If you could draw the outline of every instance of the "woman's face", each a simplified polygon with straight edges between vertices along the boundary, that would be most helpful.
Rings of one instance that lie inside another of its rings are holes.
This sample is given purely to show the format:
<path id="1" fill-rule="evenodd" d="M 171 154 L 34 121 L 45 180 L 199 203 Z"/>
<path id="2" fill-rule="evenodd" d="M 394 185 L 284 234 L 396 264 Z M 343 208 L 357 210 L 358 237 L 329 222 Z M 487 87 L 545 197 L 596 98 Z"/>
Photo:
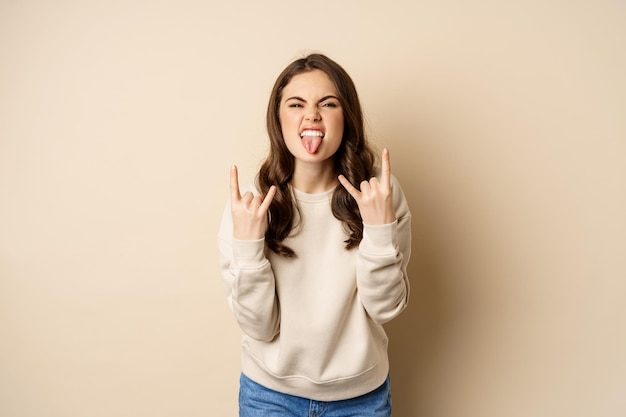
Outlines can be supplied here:
<path id="1" fill-rule="evenodd" d="M 327 74 L 320 70 L 312 70 L 294 76 L 284 88 L 279 108 L 279 117 L 286 146 L 297 161 L 308 162 L 324 162 L 333 156 L 341 144 L 344 128 L 344 117 L 335 86 Z"/>

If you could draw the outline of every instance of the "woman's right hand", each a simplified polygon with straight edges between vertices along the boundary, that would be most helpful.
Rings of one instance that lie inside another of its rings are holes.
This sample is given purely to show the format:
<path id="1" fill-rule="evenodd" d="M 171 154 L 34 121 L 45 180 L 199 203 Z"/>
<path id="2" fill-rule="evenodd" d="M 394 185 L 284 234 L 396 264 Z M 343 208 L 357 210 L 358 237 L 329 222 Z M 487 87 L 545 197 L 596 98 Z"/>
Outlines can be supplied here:
<path id="1" fill-rule="evenodd" d="M 247 192 L 242 195 L 240 193 L 237 166 L 232 166 L 230 173 L 230 190 L 231 206 L 233 225 L 233 238 L 240 240 L 257 240 L 263 238 L 267 228 L 268 210 L 276 192 L 276 188 L 273 184 L 265 197 L 261 196 L 254 196 L 252 192 Z"/>

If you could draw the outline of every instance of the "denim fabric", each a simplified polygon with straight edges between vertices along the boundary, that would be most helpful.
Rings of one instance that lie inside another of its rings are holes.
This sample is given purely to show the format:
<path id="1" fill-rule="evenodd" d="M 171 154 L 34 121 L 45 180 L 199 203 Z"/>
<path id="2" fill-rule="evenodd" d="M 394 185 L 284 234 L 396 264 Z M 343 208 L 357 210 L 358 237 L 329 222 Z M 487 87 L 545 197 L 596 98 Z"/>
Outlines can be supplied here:
<path id="1" fill-rule="evenodd" d="M 240 380 L 239 403 L 239 417 L 391 417 L 391 406 L 390 383 L 389 378 L 378 388 L 367 394 L 355 398 L 337 401 L 331 401 L 327 402 L 311 400 L 274 391 L 264 387 L 241 374 Z"/>

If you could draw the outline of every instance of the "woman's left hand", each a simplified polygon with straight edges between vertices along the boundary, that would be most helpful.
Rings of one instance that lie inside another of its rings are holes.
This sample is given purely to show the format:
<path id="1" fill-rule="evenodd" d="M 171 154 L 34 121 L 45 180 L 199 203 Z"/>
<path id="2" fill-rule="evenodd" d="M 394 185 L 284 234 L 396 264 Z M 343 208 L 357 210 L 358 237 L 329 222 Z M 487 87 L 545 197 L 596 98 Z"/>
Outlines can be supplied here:
<path id="1" fill-rule="evenodd" d="M 382 163 L 380 180 L 373 176 L 369 181 L 365 180 L 360 183 L 360 191 L 351 184 L 343 175 L 339 175 L 338 179 L 351 196 L 356 200 L 364 224 L 373 225 L 379 225 L 393 223 L 396 219 L 395 210 L 393 206 L 391 184 L 391 175 L 389 150 L 385 148 L 382 154 Z"/>

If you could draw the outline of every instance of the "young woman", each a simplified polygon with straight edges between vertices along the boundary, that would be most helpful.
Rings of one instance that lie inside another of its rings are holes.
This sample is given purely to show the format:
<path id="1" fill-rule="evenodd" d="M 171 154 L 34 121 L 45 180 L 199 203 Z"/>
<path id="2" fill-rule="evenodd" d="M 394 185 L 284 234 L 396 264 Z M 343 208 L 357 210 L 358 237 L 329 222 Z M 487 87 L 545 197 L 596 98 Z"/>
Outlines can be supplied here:
<path id="1" fill-rule="evenodd" d="M 267 112 L 267 125 L 270 141 L 269 152 L 255 179 L 240 189 L 237 168 L 233 166 L 230 173 L 230 195 L 219 232 L 220 267 L 229 305 L 243 333 L 239 407 L 241 417 L 256 416 L 390 416 L 391 410 L 387 337 L 382 325 L 397 316 L 407 305 L 409 294 L 407 271 L 411 245 L 410 212 L 400 185 L 391 173 L 389 151 L 383 149 L 380 170 L 375 169 L 375 155 L 365 137 L 361 107 L 353 81 L 342 67 L 324 55 L 311 54 L 290 64 L 279 76 L 272 91 Z"/>

